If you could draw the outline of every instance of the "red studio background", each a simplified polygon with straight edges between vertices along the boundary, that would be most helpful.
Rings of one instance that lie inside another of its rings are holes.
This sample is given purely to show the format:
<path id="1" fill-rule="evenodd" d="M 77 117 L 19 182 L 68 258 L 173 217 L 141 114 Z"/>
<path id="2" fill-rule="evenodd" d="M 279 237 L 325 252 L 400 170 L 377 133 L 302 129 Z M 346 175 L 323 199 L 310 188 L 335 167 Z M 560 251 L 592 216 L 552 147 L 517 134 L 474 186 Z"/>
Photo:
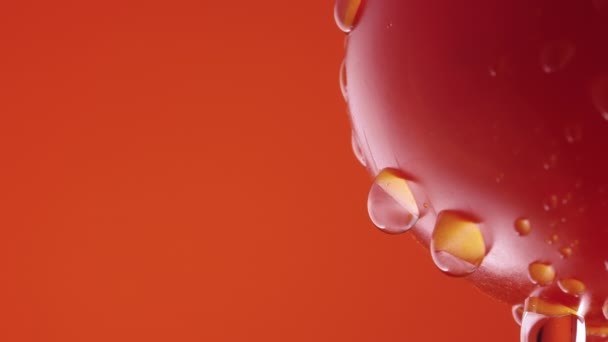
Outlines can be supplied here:
<path id="1" fill-rule="evenodd" d="M 351 153 L 349 124 L 339 87 L 338 72 L 343 52 L 343 34 L 334 26 L 332 1 L 88 1 L 8 1 L 0 5 L 0 306 L 0 341 L 419 341 L 517 341 L 518 331 L 508 307 L 482 294 L 465 280 L 448 278 L 435 268 L 427 251 L 409 236 L 389 236 L 374 228 L 367 217 L 366 199 L 370 178 Z"/>

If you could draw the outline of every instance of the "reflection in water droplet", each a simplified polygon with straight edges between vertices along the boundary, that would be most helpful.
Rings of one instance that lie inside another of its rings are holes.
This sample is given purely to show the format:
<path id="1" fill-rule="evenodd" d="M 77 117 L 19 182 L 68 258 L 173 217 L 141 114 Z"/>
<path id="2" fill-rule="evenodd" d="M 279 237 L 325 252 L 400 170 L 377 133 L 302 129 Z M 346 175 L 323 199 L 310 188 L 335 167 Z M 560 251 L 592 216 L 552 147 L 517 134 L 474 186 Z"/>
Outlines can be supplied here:
<path id="1" fill-rule="evenodd" d="M 475 271 L 481 264 L 486 254 L 486 245 L 478 223 L 474 220 L 463 213 L 452 211 L 443 211 L 439 213 L 432 235 L 430 248 L 432 257 L 437 267 L 448 275 L 457 276 L 465 276 Z"/>
<path id="2" fill-rule="evenodd" d="M 361 145 L 357 136 L 354 130 L 351 135 L 351 142 L 353 153 L 357 159 L 360 163 L 362 165 L 365 167 L 367 166 L 366 163 Z"/>
<path id="3" fill-rule="evenodd" d="M 576 315 L 552 316 L 546 316 L 538 313 L 530 312 L 524 312 L 521 329 L 520 341 L 525 342 L 585 342 L 586 336 L 584 320 Z"/>
<path id="4" fill-rule="evenodd" d="M 572 248 L 567 246 L 560 248 L 559 251 L 561 255 L 563 258 L 567 258 L 571 256 L 573 252 Z"/>
<path id="5" fill-rule="evenodd" d="M 515 229 L 519 236 L 525 236 L 529 234 L 530 233 L 532 229 L 529 220 L 524 218 L 518 218 L 515 222 Z"/>
<path id="6" fill-rule="evenodd" d="M 603 119 L 608 121 L 608 76 L 604 76 L 595 81 L 591 89 L 591 94 L 593 103 L 598 112 L 600 113 Z"/>
<path id="7" fill-rule="evenodd" d="M 351 31 L 354 27 L 358 18 L 361 5 L 361 0 L 336 0 L 335 4 L 334 13 L 335 20 L 338 26 L 342 31 L 347 33 Z"/>
<path id="8" fill-rule="evenodd" d="M 562 279 L 558 281 L 558 285 L 561 290 L 566 293 L 574 296 L 578 296 L 582 294 L 586 289 L 585 284 L 579 280 L 572 278 L 565 278 L 567 279 Z"/>
<path id="9" fill-rule="evenodd" d="M 347 99 L 347 87 L 346 70 L 345 61 L 343 60 L 341 65 L 340 68 L 340 76 L 339 74 L 340 80 L 340 88 L 343 96 L 346 101 Z"/>
<path id="10" fill-rule="evenodd" d="M 524 311 L 524 307 L 522 304 L 519 304 L 512 306 L 512 315 L 516 323 L 521 326 L 522 322 L 523 315 Z"/>
<path id="11" fill-rule="evenodd" d="M 550 284 L 554 281 L 555 277 L 555 271 L 552 265 L 547 263 L 539 262 L 534 262 L 529 265 L 528 269 L 529 273 L 529 277 L 532 282 L 541 286 L 545 286 Z"/>
<path id="12" fill-rule="evenodd" d="M 565 40 L 560 40 L 556 41 L 552 41 L 545 44 L 542 49 L 540 56 L 540 63 L 542 68 L 545 73 L 553 73 L 566 67 L 574 57 L 576 49 L 572 42 Z"/>
<path id="13" fill-rule="evenodd" d="M 412 228 L 419 218 L 420 213 L 413 194 L 407 181 L 398 170 L 392 169 L 384 169 L 377 176 L 370 190 L 368 200 L 368 210 L 371 219 L 376 226 L 386 232 L 395 234 L 404 232 Z"/>

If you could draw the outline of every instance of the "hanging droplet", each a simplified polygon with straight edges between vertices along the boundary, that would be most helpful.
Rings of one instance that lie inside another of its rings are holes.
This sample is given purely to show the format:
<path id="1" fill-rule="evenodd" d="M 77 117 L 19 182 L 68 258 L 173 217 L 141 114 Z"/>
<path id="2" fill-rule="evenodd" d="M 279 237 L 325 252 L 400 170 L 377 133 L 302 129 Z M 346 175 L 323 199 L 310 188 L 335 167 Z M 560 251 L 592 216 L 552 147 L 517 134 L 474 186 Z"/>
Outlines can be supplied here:
<path id="1" fill-rule="evenodd" d="M 524 307 L 522 304 L 518 304 L 513 306 L 512 307 L 512 313 L 514 320 L 517 324 L 521 326 L 522 322 L 523 315 L 524 311 Z"/>
<path id="2" fill-rule="evenodd" d="M 346 62 L 344 59 L 340 67 L 340 75 L 339 73 L 340 81 L 340 88 L 343 96 L 346 101 L 348 99 L 347 92 L 347 87 L 346 68 Z"/>
<path id="3" fill-rule="evenodd" d="M 551 264 L 540 262 L 534 262 L 529 265 L 528 269 L 529 273 L 529 277 L 532 282 L 541 286 L 545 286 L 551 284 L 554 280 L 556 275 L 553 267 Z"/>
<path id="4" fill-rule="evenodd" d="M 439 213 L 432 235 L 430 247 L 432 257 L 437 267 L 448 275 L 457 276 L 465 276 L 477 270 L 481 264 L 486 254 L 486 245 L 478 222 L 464 214 L 453 211 L 443 211 Z"/>
<path id="5" fill-rule="evenodd" d="M 544 45 L 541 51 L 540 58 L 540 63 L 543 71 L 548 74 L 558 71 L 566 67 L 571 62 L 575 55 L 576 49 L 573 43 L 567 40 L 550 41 Z"/>
<path id="6" fill-rule="evenodd" d="M 530 312 L 525 312 L 522 320 L 520 341 L 525 342 L 585 342 L 586 338 L 584 319 L 574 314 L 559 316 L 546 316 L 538 313 Z"/>
<path id="7" fill-rule="evenodd" d="M 420 214 L 419 209 L 416 202 L 407 180 L 401 174 L 398 170 L 388 168 L 381 171 L 376 178 L 370 190 L 368 200 L 368 209 L 370 217 L 373 222 L 377 227 L 386 232 L 395 234 L 405 232 L 414 226 L 418 219 Z"/>
<path id="8" fill-rule="evenodd" d="M 353 153 L 361 165 L 365 167 L 367 166 L 367 164 L 364 157 L 363 151 L 359 142 L 359 140 L 355 131 L 353 131 L 351 135 L 351 142 Z"/>
<path id="9" fill-rule="evenodd" d="M 522 218 L 518 218 L 515 222 L 515 229 L 519 236 L 527 236 L 531 231 L 532 230 L 531 225 L 528 219 Z"/>
<path id="10" fill-rule="evenodd" d="M 571 256 L 573 252 L 572 248 L 568 246 L 566 246 L 559 249 L 560 254 L 563 258 L 567 258 Z"/>
<path id="11" fill-rule="evenodd" d="M 358 19 L 359 13 L 361 6 L 361 0 L 336 0 L 335 5 L 334 12 L 335 20 L 338 26 L 343 32 L 347 33 L 351 31 L 354 27 Z"/>
<path id="12" fill-rule="evenodd" d="M 558 285 L 561 290 L 566 293 L 574 296 L 578 296 L 582 294 L 586 289 L 585 284 L 579 280 L 572 278 L 567 278 L 565 279 L 561 279 L 558 281 Z"/>

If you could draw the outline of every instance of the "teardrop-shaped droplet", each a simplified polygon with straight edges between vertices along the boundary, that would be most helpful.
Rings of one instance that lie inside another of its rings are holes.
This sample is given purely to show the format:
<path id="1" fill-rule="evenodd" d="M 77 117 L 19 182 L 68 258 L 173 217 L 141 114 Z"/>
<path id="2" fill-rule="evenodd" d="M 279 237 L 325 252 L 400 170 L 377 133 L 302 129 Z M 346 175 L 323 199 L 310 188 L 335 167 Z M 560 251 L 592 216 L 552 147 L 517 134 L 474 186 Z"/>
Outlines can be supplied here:
<path id="1" fill-rule="evenodd" d="M 566 67 L 574 57 L 576 49 L 573 43 L 567 40 L 559 40 L 555 41 L 547 42 L 543 47 L 541 51 L 540 58 L 541 67 L 545 73 L 553 73 Z"/>
<path id="2" fill-rule="evenodd" d="M 565 279 L 561 279 L 558 281 L 558 285 L 561 290 L 566 293 L 574 296 L 578 296 L 582 294 L 586 289 L 585 284 L 579 280 L 572 278 L 567 278 Z"/>
<path id="3" fill-rule="evenodd" d="M 522 320 L 520 341 L 525 342 L 585 342 L 586 335 L 584 319 L 576 315 L 548 316 L 532 312 L 525 312 Z"/>
<path id="4" fill-rule="evenodd" d="M 407 180 L 398 170 L 388 168 L 382 170 L 376 178 L 370 190 L 368 200 L 368 209 L 370 217 L 373 222 L 377 227 L 386 232 L 395 234 L 404 232 L 412 228 L 419 218 L 420 212 Z"/>
<path id="5" fill-rule="evenodd" d="M 353 153 L 359 162 L 359 163 L 365 167 L 367 166 L 367 164 L 365 160 L 362 148 L 356 133 L 354 130 L 351 135 L 351 142 Z"/>
<path id="6" fill-rule="evenodd" d="M 513 306 L 512 307 L 512 315 L 514 320 L 517 324 L 521 326 L 522 322 L 523 315 L 524 311 L 524 307 L 523 304 L 518 304 Z"/>
<path id="7" fill-rule="evenodd" d="M 532 230 L 531 225 L 529 220 L 524 218 L 517 218 L 514 225 L 516 231 L 520 236 L 524 236 L 528 235 L 531 231 Z"/>
<path id="8" fill-rule="evenodd" d="M 481 264 L 486 254 L 486 245 L 480 227 L 480 223 L 465 214 L 454 211 L 443 211 L 438 214 L 437 219 L 432 235 L 430 248 L 432 257 L 437 267 L 448 275 L 455 276 L 465 276 L 477 270 Z"/>
<path id="9" fill-rule="evenodd" d="M 529 265 L 528 269 L 529 273 L 529 277 L 532 282 L 541 286 L 545 286 L 551 284 L 554 280 L 556 275 L 553 266 L 550 264 L 542 262 L 534 262 Z"/>
<path id="10" fill-rule="evenodd" d="M 343 32 L 347 33 L 351 31 L 354 27 L 358 19 L 359 13 L 361 6 L 361 0 L 336 0 L 335 5 L 334 12 L 335 20 L 338 26 Z"/>

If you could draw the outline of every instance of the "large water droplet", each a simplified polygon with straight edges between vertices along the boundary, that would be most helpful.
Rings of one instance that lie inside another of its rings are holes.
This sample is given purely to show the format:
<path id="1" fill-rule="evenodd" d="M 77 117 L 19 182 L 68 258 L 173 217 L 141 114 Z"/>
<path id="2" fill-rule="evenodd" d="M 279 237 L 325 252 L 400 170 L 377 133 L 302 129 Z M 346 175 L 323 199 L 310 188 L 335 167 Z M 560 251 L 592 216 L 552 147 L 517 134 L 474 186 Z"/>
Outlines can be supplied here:
<path id="1" fill-rule="evenodd" d="M 365 160 L 362 148 L 356 133 L 354 130 L 351 135 L 351 142 L 353 153 L 357 159 L 360 163 L 362 165 L 366 168 L 367 164 Z"/>
<path id="2" fill-rule="evenodd" d="M 432 235 L 430 249 L 433 260 L 439 269 L 448 274 L 454 276 L 465 276 L 477 270 L 481 264 L 486 254 L 486 245 L 480 228 L 480 224 L 473 219 L 462 213 L 453 211 L 441 211 L 438 216 Z"/>
<path id="3" fill-rule="evenodd" d="M 532 230 L 531 225 L 528 219 L 522 218 L 517 218 L 514 225 L 516 231 L 520 236 L 524 236 L 528 235 L 531 231 Z"/>
<path id="4" fill-rule="evenodd" d="M 585 342 L 586 336 L 584 320 L 580 317 L 576 315 L 550 316 L 546 316 L 538 313 L 530 312 L 524 312 L 521 329 L 520 341 L 525 342 Z"/>
<path id="5" fill-rule="evenodd" d="M 558 285 L 561 290 L 566 293 L 574 296 L 578 296 L 582 294 L 586 289 L 585 284 L 579 280 L 572 278 L 567 278 L 565 279 L 561 279 L 558 281 Z"/>
<path id="6" fill-rule="evenodd" d="M 343 96 L 346 101 L 348 96 L 347 93 L 347 85 L 346 70 L 345 61 L 343 61 L 340 67 L 340 75 L 339 73 L 340 81 L 340 88 Z"/>
<path id="7" fill-rule="evenodd" d="M 552 265 L 548 263 L 540 262 L 534 262 L 529 265 L 528 268 L 529 273 L 529 277 L 532 282 L 541 286 L 545 286 L 550 284 L 554 281 L 555 277 L 555 271 Z"/>
<path id="8" fill-rule="evenodd" d="M 576 49 L 573 43 L 567 40 L 558 40 L 546 43 L 541 50 L 540 59 L 540 63 L 542 68 L 545 73 L 552 73 L 560 70 L 566 67 L 574 57 Z"/>
<path id="9" fill-rule="evenodd" d="M 336 0 L 335 4 L 334 13 L 335 20 L 338 26 L 342 31 L 347 33 L 351 31 L 354 27 L 358 19 L 359 13 L 361 6 L 361 0 Z"/>
<path id="10" fill-rule="evenodd" d="M 376 178 L 370 190 L 368 200 L 368 210 L 371 219 L 376 226 L 386 232 L 395 234 L 404 232 L 412 228 L 419 218 L 420 212 L 407 180 L 398 170 L 388 168 L 382 170 Z"/>

